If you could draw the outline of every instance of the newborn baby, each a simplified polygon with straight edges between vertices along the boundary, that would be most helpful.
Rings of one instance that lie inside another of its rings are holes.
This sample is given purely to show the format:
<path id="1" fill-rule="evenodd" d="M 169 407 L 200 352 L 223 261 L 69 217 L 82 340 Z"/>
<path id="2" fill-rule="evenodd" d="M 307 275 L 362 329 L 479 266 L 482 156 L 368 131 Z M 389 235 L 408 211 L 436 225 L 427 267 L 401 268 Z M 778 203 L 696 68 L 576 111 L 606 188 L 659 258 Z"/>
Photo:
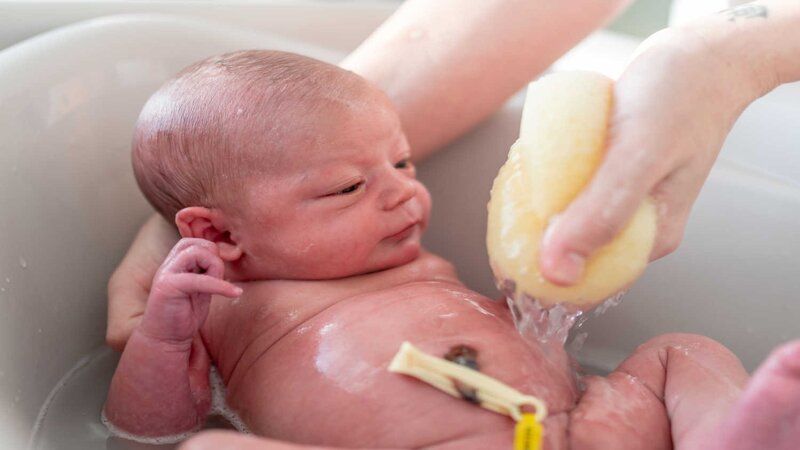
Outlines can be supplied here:
<path id="1" fill-rule="evenodd" d="M 736 357 L 716 342 L 695 335 L 667 335 L 644 344 L 608 377 L 587 377 L 580 389 L 563 348 L 531 345 L 516 332 L 508 307 L 470 290 L 460 282 L 451 263 L 421 249 L 420 240 L 428 222 L 431 204 L 429 192 L 416 178 L 408 147 L 397 116 L 385 96 L 358 76 L 319 61 L 281 52 L 245 51 L 208 59 L 186 69 L 151 97 L 138 120 L 133 147 L 133 163 L 139 185 L 153 206 L 176 225 L 182 237 L 155 276 L 143 319 L 128 341 L 111 385 L 104 413 L 113 426 L 140 436 L 162 436 L 193 430 L 204 422 L 210 409 L 209 367 L 215 364 L 227 388 L 227 402 L 255 434 L 300 444 L 346 448 L 512 449 L 514 422 L 506 417 L 444 394 L 412 378 L 388 372 L 386 368 L 404 340 L 440 358 L 461 345 L 473 348 L 480 371 L 546 403 L 550 414 L 544 422 L 546 449 L 736 449 L 767 442 L 789 446 L 800 437 L 797 427 L 779 426 L 799 417 L 800 345 L 787 346 L 772 356 L 744 392 L 748 377 Z M 248 448 L 299 448 L 293 445 L 264 440 L 241 444 Z"/>

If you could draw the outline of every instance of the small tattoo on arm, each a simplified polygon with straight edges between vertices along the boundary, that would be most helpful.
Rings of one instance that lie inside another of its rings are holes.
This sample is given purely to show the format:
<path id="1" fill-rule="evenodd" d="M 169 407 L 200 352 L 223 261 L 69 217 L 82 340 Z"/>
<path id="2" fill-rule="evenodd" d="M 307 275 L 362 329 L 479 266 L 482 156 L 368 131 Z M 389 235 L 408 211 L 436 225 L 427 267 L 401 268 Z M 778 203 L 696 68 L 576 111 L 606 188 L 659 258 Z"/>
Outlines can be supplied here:
<path id="1" fill-rule="evenodd" d="M 728 17 L 728 21 L 734 22 L 738 19 L 747 19 L 760 17 L 764 18 L 768 18 L 768 11 L 765 5 L 751 4 L 746 4 L 722 11 L 721 14 L 725 14 Z"/>

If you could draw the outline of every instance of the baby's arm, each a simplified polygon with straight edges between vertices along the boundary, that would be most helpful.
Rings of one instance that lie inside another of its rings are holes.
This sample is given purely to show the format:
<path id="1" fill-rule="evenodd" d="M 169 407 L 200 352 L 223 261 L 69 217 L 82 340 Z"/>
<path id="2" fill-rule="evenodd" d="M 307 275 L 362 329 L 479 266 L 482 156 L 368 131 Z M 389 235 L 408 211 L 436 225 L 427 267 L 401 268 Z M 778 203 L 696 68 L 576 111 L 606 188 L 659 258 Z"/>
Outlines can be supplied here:
<path id="1" fill-rule="evenodd" d="M 210 407 L 210 394 L 208 380 L 209 359 L 198 332 L 207 315 L 212 294 L 234 297 L 241 294 L 241 289 L 222 279 L 224 266 L 213 243 L 200 239 L 183 239 L 172 250 L 156 274 L 142 319 L 131 335 L 112 380 L 104 412 L 106 419 L 115 427 L 138 436 L 167 436 L 195 429 L 204 422 Z"/>
<path id="2" fill-rule="evenodd" d="M 131 334 L 141 320 L 150 290 L 153 277 L 172 247 L 177 243 L 179 237 L 174 228 L 159 215 L 154 213 L 141 228 L 128 252 L 109 280 L 108 289 L 108 315 L 106 337 L 107 344 L 117 351 L 122 351 Z"/>

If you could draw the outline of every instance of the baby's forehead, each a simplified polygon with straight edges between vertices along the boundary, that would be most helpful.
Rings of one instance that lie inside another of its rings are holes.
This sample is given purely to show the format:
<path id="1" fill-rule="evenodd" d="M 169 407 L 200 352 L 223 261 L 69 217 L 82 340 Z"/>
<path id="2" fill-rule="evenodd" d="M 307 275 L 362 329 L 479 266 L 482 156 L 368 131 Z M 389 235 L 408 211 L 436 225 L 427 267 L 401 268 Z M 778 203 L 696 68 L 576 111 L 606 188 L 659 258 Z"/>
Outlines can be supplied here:
<path id="1" fill-rule="evenodd" d="M 249 148 L 255 158 L 265 158 L 277 164 L 299 161 L 311 163 L 309 156 L 315 156 L 314 161 L 339 157 L 344 149 L 359 146 L 365 142 L 396 140 L 402 135 L 399 119 L 389 104 L 378 97 L 362 95 L 355 97 L 344 97 L 322 96 L 302 99 L 272 110 L 267 105 L 262 112 L 256 111 L 245 122 L 240 124 L 237 140 L 242 143 L 250 143 Z"/>
<path id="2" fill-rule="evenodd" d="M 225 135 L 226 146 L 233 147 L 240 170 L 247 173 L 280 175 L 281 171 L 318 168 L 323 164 L 352 157 L 346 150 L 359 147 L 366 142 L 386 141 L 401 133 L 399 119 L 387 97 L 360 77 L 337 68 L 333 69 L 322 67 L 318 80 L 313 73 L 299 81 L 288 80 L 282 87 L 266 82 L 240 77 L 234 74 L 225 82 L 225 93 L 216 92 L 226 101 L 211 107 L 224 124 L 220 130 Z M 219 78 L 211 84 L 218 84 Z"/>

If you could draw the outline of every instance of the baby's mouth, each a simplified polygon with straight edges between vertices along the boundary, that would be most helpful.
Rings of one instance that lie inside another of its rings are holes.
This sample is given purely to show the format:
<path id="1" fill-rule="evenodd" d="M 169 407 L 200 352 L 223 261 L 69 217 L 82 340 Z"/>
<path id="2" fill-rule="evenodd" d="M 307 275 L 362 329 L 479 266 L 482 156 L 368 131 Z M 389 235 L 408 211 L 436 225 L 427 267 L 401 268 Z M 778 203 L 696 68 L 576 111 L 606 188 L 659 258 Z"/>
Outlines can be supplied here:
<path id="1" fill-rule="evenodd" d="M 398 232 L 394 234 L 387 237 L 387 239 L 394 241 L 400 241 L 405 239 L 411 236 L 415 231 L 419 224 L 419 222 L 417 221 L 412 223 Z"/>

